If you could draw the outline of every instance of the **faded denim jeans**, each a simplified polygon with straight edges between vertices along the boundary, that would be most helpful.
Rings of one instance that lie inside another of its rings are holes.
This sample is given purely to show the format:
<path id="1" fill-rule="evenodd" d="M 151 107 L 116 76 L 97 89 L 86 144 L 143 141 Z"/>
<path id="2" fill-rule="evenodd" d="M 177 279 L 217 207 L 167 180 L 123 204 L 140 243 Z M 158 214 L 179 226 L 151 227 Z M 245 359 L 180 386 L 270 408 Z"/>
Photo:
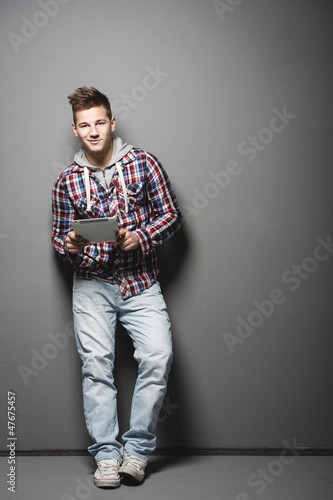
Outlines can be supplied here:
<path id="1" fill-rule="evenodd" d="M 125 300 L 121 296 L 119 286 L 96 278 L 85 280 L 74 276 L 73 289 L 73 310 L 76 344 L 82 363 L 82 380 L 84 411 L 87 429 L 93 443 L 87 450 L 98 460 L 114 457 L 122 462 L 123 452 L 146 459 L 156 446 L 155 426 L 164 400 L 172 358 L 172 343 L 170 322 L 165 303 L 158 282 L 141 293 Z M 115 339 L 117 320 L 124 326 L 132 340 L 134 348 L 134 357 L 138 364 L 138 374 L 132 400 L 130 423 L 130 428 L 122 437 L 122 444 L 118 440 L 119 429 L 117 413 L 117 390 L 114 383 Z"/>

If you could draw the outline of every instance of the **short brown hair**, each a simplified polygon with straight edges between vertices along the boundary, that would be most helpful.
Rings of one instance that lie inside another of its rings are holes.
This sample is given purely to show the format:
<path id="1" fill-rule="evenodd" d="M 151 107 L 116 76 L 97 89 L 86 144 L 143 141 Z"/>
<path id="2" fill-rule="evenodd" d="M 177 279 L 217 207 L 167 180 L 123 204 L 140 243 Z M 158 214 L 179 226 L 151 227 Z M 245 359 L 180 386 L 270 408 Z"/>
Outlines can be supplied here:
<path id="1" fill-rule="evenodd" d="M 106 111 L 107 116 L 111 121 L 112 115 L 111 106 L 108 97 L 93 87 L 85 87 L 76 88 L 75 92 L 68 96 L 69 102 L 72 107 L 73 117 L 74 124 L 76 120 L 75 113 L 78 111 L 102 105 Z"/>

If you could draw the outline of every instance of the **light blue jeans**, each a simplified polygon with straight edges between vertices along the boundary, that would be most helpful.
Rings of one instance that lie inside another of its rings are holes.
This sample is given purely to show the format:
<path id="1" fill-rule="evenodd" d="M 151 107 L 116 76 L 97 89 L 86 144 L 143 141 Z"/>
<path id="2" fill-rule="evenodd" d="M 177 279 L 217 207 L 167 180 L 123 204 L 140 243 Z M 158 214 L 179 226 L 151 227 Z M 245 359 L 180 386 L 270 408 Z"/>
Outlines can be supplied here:
<path id="1" fill-rule="evenodd" d="M 138 295 L 125 300 L 121 296 L 119 286 L 96 278 L 85 280 L 74 276 L 73 289 L 73 310 L 76 344 L 82 363 L 82 380 L 84 411 L 87 429 L 93 443 L 87 450 L 98 460 L 114 457 L 122 462 L 123 452 L 146 459 L 156 446 L 155 427 L 166 392 L 168 377 L 172 360 L 172 344 L 170 322 L 165 302 L 158 282 Z M 117 390 L 115 386 L 113 372 L 114 368 L 115 338 L 117 319 L 122 323 L 132 340 L 134 348 L 134 357 L 138 364 L 138 373 L 131 406 L 130 429 L 122 437 L 123 446 L 117 439 L 119 432 L 117 412 Z"/>

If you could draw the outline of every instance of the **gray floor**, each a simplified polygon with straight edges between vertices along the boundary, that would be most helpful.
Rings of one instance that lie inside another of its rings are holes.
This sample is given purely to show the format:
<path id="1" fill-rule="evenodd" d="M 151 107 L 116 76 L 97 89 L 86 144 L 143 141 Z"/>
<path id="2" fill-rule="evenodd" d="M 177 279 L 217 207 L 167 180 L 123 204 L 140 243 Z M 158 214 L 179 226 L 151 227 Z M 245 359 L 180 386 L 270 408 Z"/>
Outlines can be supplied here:
<path id="1" fill-rule="evenodd" d="M 0 458 L 1 473 L 0 500 L 84 500 L 88 499 L 139 500 L 250 500 L 333 500 L 333 457 L 288 456 L 194 456 L 184 457 L 154 456 L 150 458 L 146 480 L 139 487 L 122 484 L 120 488 L 106 490 L 97 488 L 93 485 L 91 477 L 94 470 L 94 462 L 89 456 L 67 457 L 16 457 L 16 493 L 8 492 L 6 483 L 9 467 L 6 456 Z"/>

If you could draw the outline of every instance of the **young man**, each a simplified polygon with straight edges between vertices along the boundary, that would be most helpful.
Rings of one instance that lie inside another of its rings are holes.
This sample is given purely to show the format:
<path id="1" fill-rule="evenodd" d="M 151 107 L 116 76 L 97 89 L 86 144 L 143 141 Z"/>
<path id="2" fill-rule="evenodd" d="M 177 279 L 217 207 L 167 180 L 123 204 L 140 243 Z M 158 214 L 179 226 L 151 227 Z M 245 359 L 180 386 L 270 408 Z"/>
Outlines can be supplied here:
<path id="1" fill-rule="evenodd" d="M 119 137 L 112 139 L 115 123 L 108 98 L 93 87 L 81 87 L 68 97 L 73 113 L 73 131 L 84 147 L 74 156 L 74 162 L 59 175 L 53 189 L 53 224 L 52 243 L 60 257 L 71 262 L 74 268 L 73 291 L 73 309 L 76 344 L 82 363 L 82 378 L 84 409 L 87 428 L 93 443 L 88 449 L 97 461 L 97 469 L 93 477 L 97 487 L 119 487 L 120 475 L 129 476 L 139 482 L 143 480 L 148 457 L 156 445 L 155 427 L 165 395 L 172 356 L 172 344 L 169 318 L 157 279 L 158 271 L 155 248 L 173 235 L 181 225 L 181 213 L 167 174 L 156 157 L 145 151 L 122 142 Z M 134 357 L 138 363 L 138 374 L 131 406 L 130 428 L 122 437 L 122 445 L 117 439 L 119 431 L 117 416 L 116 391 L 113 378 L 116 324 L 118 320 L 124 325 L 134 344 Z M 117 216 L 119 230 L 113 243 L 90 244 L 72 230 L 72 220 Z"/>

